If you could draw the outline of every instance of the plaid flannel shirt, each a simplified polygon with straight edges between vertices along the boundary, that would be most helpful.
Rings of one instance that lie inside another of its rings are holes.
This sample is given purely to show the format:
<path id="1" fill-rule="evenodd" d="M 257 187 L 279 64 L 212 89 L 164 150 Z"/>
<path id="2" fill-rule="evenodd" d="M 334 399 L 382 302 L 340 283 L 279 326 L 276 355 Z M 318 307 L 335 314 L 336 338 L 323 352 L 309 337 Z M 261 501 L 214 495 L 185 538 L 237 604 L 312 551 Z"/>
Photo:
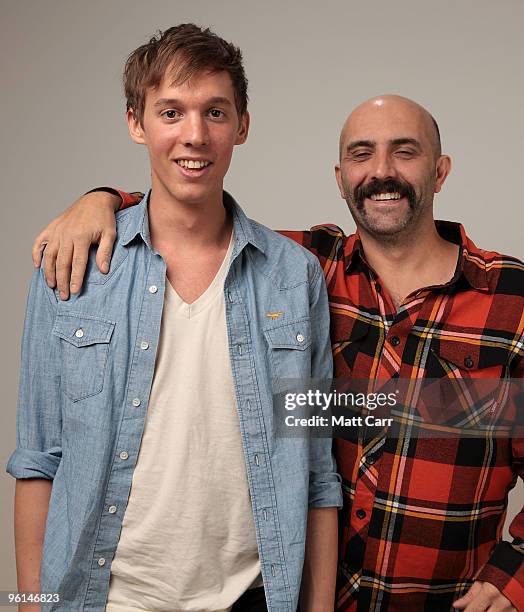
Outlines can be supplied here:
<path id="1" fill-rule="evenodd" d="M 463 437 L 406 439 L 390 437 L 362 438 L 336 441 L 336 453 L 339 471 L 343 480 L 344 508 L 340 515 L 340 540 L 337 606 L 339 612 L 378 610 L 445 610 L 477 580 L 488 581 L 497 587 L 518 610 L 524 610 L 524 510 L 518 514 L 509 527 L 514 542 L 501 541 L 508 495 L 518 476 L 524 477 L 524 439 L 492 437 L 474 438 Z M 427 378 L 523 378 L 524 368 L 524 265 L 518 259 L 478 249 L 458 224 L 436 221 L 438 233 L 461 248 L 454 279 L 444 285 L 422 289 L 409 296 L 397 310 L 376 273 L 367 265 L 358 234 L 347 236 L 337 226 L 321 225 L 304 232 L 281 232 L 316 254 L 323 268 L 330 298 L 332 345 L 336 378 L 414 379 Z M 139 194 L 120 193 L 125 207 L 137 203 Z"/>

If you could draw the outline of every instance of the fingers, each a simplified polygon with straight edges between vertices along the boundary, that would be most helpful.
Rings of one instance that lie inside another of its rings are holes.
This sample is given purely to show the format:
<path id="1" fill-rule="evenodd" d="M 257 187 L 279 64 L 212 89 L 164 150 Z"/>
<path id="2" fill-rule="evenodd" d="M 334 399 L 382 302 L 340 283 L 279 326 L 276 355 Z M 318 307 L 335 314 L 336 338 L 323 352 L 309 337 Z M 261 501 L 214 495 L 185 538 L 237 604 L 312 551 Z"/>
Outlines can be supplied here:
<path id="1" fill-rule="evenodd" d="M 453 607 L 456 609 L 463 610 L 467 608 L 467 607 L 475 598 L 482 590 L 482 586 L 479 582 L 475 582 L 464 596 L 453 603 Z"/>
<path id="2" fill-rule="evenodd" d="M 71 240 L 60 242 L 58 254 L 56 258 L 56 281 L 61 300 L 67 300 L 69 297 L 69 287 L 71 275 L 71 270 L 74 247 Z"/>
<path id="3" fill-rule="evenodd" d="M 47 241 L 42 241 L 39 235 L 35 240 L 32 247 L 32 256 L 33 264 L 35 268 L 39 268 L 41 264 L 42 260 L 42 255 L 45 248 L 47 244 Z"/>
<path id="4" fill-rule="evenodd" d="M 90 244 L 87 240 L 79 240 L 73 243 L 73 250 L 70 289 L 71 293 L 78 293 L 81 289 L 88 261 Z"/>
<path id="5" fill-rule="evenodd" d="M 463 610 L 466 612 L 513 612 L 514 608 L 509 600 L 493 585 L 487 582 L 476 581 L 465 595 L 461 598 L 453 603 L 454 609 Z"/>
<path id="6" fill-rule="evenodd" d="M 96 259 L 97 266 L 102 273 L 106 274 L 109 270 L 113 247 L 116 237 L 116 231 L 112 230 L 105 230 L 102 235 L 97 252 Z"/>
<path id="7" fill-rule="evenodd" d="M 56 261 L 58 249 L 58 246 L 54 246 L 47 244 L 45 251 L 45 255 L 43 259 L 44 273 L 48 286 L 52 288 L 56 287 L 56 277 L 55 273 L 56 265 Z"/>
<path id="8" fill-rule="evenodd" d="M 56 219 L 50 223 L 38 234 L 33 243 L 32 250 L 32 258 L 35 269 L 41 266 L 43 252 L 47 245 L 53 241 L 54 233 L 57 221 Z"/>

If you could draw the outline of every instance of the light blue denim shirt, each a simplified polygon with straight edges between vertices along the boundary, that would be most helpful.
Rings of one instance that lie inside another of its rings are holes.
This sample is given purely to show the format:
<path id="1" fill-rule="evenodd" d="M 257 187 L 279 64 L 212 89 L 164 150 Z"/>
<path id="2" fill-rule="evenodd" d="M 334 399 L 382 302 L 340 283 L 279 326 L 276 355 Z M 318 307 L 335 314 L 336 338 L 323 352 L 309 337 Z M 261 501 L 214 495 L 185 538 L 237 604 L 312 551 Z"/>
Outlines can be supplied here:
<path id="1" fill-rule="evenodd" d="M 112 563 L 118 543 L 148 407 L 160 331 L 167 266 L 150 241 L 146 197 L 139 205 L 117 214 L 117 237 L 110 272 L 105 276 L 98 271 L 91 253 L 83 292 L 63 303 L 46 284 L 41 271 L 35 271 L 29 295 L 23 340 L 16 448 L 6 470 L 16 478 L 41 478 L 53 480 L 42 562 L 41 591 L 60 593 L 61 603 L 44 606 L 43 610 L 104 611 Z M 340 483 L 333 460 L 330 439 L 277 436 L 272 391 L 279 379 L 330 378 L 332 370 L 327 296 L 322 271 L 316 258 L 294 242 L 247 218 L 231 196 L 224 194 L 224 204 L 233 212 L 234 244 L 224 289 L 230 356 L 260 559 L 268 607 L 271 612 L 296 612 L 303 562 L 308 508 L 342 506 Z M 267 313 L 283 313 L 271 319 Z"/>

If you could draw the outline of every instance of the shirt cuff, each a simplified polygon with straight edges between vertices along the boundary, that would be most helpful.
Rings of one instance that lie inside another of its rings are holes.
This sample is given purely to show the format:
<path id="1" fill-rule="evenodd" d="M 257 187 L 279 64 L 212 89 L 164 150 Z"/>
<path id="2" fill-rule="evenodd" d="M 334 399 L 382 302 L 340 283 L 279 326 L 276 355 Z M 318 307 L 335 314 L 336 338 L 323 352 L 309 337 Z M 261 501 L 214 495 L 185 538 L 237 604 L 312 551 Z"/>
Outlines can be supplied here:
<path id="1" fill-rule="evenodd" d="M 334 507 L 341 508 L 343 504 L 342 490 L 341 485 L 341 478 L 337 472 L 322 474 L 310 474 L 309 489 L 309 509 L 327 507 Z"/>
<path id="2" fill-rule="evenodd" d="M 62 450 L 57 447 L 44 452 L 19 448 L 14 451 L 9 460 L 6 469 L 7 472 L 17 479 L 23 479 L 36 478 L 53 480 L 61 460 Z"/>
<path id="3" fill-rule="evenodd" d="M 96 192 L 104 192 L 109 193 L 118 197 L 121 201 L 118 210 L 122 210 L 126 208 L 137 204 L 141 201 L 144 196 L 144 194 L 140 192 L 135 192 L 129 193 L 125 191 L 110 187 L 104 187 L 97 187 L 85 193 L 85 195 Z"/>
<path id="4" fill-rule="evenodd" d="M 489 582 L 497 588 L 512 604 L 518 610 L 524 610 L 524 552 L 518 551 L 518 546 L 514 546 L 508 542 L 503 541 L 496 546 L 488 562 L 483 568 L 477 577 L 477 580 Z"/>

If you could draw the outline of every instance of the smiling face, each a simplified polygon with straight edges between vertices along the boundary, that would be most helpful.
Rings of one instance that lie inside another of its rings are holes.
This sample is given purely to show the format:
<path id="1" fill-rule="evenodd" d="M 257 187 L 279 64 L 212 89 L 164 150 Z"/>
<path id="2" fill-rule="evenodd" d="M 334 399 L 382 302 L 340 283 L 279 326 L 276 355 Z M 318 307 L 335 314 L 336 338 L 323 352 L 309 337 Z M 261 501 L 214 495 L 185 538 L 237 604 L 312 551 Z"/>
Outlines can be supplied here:
<path id="1" fill-rule="evenodd" d="M 425 219 L 432 218 L 433 194 L 439 191 L 450 169 L 450 158 L 440 154 L 437 130 L 429 113 L 412 101 L 396 96 L 385 96 L 368 101 L 360 106 L 350 115 L 343 128 L 340 143 L 340 162 L 336 167 L 336 178 L 342 196 L 346 201 L 359 230 L 378 237 L 397 237 L 412 231 Z"/>
<path id="2" fill-rule="evenodd" d="M 239 118 L 235 104 L 235 95 L 230 75 L 224 71 L 214 73 L 205 71 L 197 73 L 189 80 L 179 85 L 172 85 L 165 77 L 157 88 L 152 88 L 147 91 L 142 123 L 138 120 L 132 109 L 128 110 L 127 117 L 131 137 L 137 143 L 147 145 L 151 167 L 153 192 L 185 205 L 204 205 L 211 201 L 222 201 L 223 179 L 229 167 L 234 146 L 246 141 L 250 119 L 247 112 Z"/>

